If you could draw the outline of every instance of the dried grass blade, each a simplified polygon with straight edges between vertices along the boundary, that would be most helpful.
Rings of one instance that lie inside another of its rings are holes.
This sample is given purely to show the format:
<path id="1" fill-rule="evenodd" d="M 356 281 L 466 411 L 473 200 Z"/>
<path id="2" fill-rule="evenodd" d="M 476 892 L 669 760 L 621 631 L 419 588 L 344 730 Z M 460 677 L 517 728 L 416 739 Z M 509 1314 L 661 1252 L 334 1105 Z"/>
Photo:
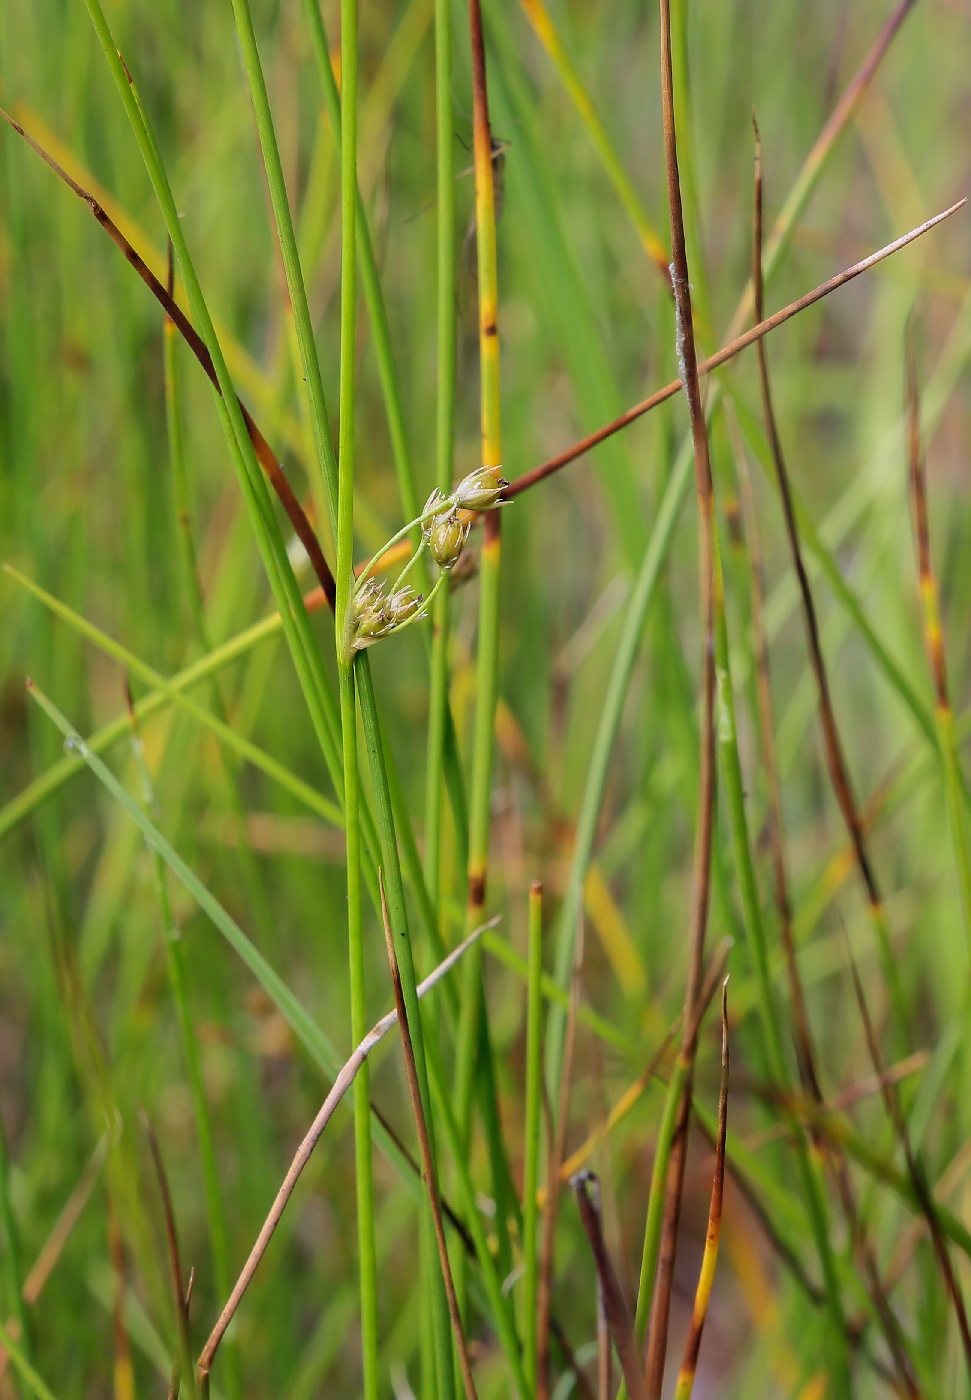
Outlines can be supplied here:
<path id="1" fill-rule="evenodd" d="M 398 1008 L 381 1018 L 362 1040 L 337 1074 L 325 1101 L 300 1145 L 238 1279 L 200 1355 L 198 1366 L 200 1376 L 207 1376 L 219 1345 L 267 1248 L 299 1178 L 323 1132 L 371 1051 L 398 1022 Z M 419 1000 L 437 984 L 487 928 L 498 923 L 498 916 L 468 936 L 417 987 Z M 397 1144 L 406 1158 L 407 1154 L 401 1144 Z"/>
<path id="2" fill-rule="evenodd" d="M 445 1238 L 437 1174 L 421 1099 L 410 1031 L 403 996 L 384 891 L 383 874 L 379 868 L 379 883 L 385 936 L 409 1089 L 421 1154 L 423 1173 L 431 1207 L 439 1256 L 462 1377 L 467 1400 L 477 1400 L 475 1385 Z"/>

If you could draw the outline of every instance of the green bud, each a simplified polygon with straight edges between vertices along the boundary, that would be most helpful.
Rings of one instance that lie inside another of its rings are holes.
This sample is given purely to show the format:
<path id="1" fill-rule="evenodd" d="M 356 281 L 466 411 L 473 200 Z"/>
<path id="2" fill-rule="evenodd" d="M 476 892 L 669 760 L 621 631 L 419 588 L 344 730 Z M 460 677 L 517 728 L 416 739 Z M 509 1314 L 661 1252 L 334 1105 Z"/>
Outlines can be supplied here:
<path id="1" fill-rule="evenodd" d="M 451 570 L 461 557 L 471 526 L 471 520 L 467 518 L 463 521 L 455 508 L 447 513 L 435 516 L 424 528 L 424 537 L 439 568 L 446 571 Z"/>

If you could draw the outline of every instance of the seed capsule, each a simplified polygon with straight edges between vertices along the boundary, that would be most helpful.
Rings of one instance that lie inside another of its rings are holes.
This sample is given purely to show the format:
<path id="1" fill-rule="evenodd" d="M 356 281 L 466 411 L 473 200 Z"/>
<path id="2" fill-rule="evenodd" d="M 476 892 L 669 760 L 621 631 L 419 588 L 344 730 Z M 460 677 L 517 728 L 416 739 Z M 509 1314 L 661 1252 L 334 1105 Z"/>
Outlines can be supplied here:
<path id="1" fill-rule="evenodd" d="M 497 507 L 502 504 L 501 497 L 502 491 L 508 484 L 501 474 L 501 465 L 480 467 L 464 478 L 453 491 L 451 499 L 457 508 L 477 511 L 482 511 Z"/>
<path id="2" fill-rule="evenodd" d="M 417 613 L 423 602 L 423 595 L 408 585 L 394 592 L 387 600 L 387 610 L 391 618 L 390 629 L 398 627 L 411 618 Z"/>
<path id="3" fill-rule="evenodd" d="M 425 528 L 424 537 L 439 568 L 445 571 L 451 570 L 461 557 L 471 526 L 471 520 L 467 518 L 463 521 L 455 508 L 447 513 L 434 517 Z"/>

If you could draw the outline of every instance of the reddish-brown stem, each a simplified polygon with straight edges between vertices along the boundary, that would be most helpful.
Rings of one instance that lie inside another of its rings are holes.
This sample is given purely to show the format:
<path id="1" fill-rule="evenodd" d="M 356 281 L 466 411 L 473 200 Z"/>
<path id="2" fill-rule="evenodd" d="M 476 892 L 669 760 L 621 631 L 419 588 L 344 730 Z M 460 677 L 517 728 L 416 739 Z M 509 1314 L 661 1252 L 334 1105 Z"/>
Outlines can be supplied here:
<path id="1" fill-rule="evenodd" d="M 678 360 L 690 415 L 700 527 L 699 576 L 702 633 L 699 792 L 688 940 L 688 964 L 684 1000 L 682 1054 L 692 1067 L 698 1038 L 692 1026 L 700 984 L 710 900 L 711 854 L 715 799 L 714 532 L 714 498 L 706 420 L 701 397 L 695 342 L 678 164 L 671 49 L 670 0 L 660 0 L 660 59 L 662 116 L 670 223 Z M 686 1154 L 692 1075 L 689 1067 L 669 1164 L 645 1362 L 645 1392 L 648 1400 L 659 1400 L 662 1385 Z"/>
<path id="2" fill-rule="evenodd" d="M 728 342 L 715 354 L 697 363 L 698 376 L 705 376 L 796 315 L 898 251 L 933 228 L 965 205 L 964 198 L 911 231 L 836 275 Z M 670 382 L 607 424 L 513 481 L 503 490 L 503 498 L 509 500 L 569 464 L 677 393 L 683 387 L 680 378 Z"/>
<path id="3" fill-rule="evenodd" d="M 774 889 L 787 968 L 800 1077 L 807 1094 L 818 1107 L 823 1101 L 815 1060 L 815 1053 L 793 939 L 777 768 L 775 759 L 768 648 L 762 612 L 763 576 L 754 501 L 743 448 L 738 453 L 743 509 L 747 523 L 746 535 L 751 561 L 751 589 L 758 703 L 760 712 L 760 739 L 768 791 L 768 825 L 773 863 Z M 883 1288 L 874 1254 L 858 1210 L 845 1156 L 841 1150 L 828 1154 L 818 1128 L 811 1128 L 814 1145 L 830 1167 L 856 1253 L 899 1376 L 902 1392 L 911 1397 L 918 1393 L 915 1375 L 900 1328 Z M 763 171 L 761 142 L 754 112 L 752 118 L 755 143 L 755 162 L 752 285 L 756 290 L 756 317 L 760 314 L 763 283 L 762 241 L 763 225 Z M 771 412 L 763 342 L 758 347 L 762 387 L 767 417 Z M 773 441 L 774 454 L 779 439 Z"/>
<path id="4" fill-rule="evenodd" d="M 158 1181 L 163 1210 L 170 1275 L 177 1332 L 179 1341 L 177 1367 L 190 1365 L 191 1347 L 187 1301 L 183 1281 L 175 1220 L 168 1180 L 156 1135 L 147 1116 L 143 1111 L 141 1115 L 142 1125 L 151 1150 Z"/>

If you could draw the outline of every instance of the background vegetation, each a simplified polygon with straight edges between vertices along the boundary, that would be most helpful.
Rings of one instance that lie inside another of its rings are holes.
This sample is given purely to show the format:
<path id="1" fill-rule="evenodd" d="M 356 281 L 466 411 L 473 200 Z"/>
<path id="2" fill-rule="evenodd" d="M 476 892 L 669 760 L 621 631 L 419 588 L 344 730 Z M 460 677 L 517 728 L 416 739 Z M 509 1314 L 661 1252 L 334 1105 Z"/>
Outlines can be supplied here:
<path id="1" fill-rule="evenodd" d="M 279 625 L 189 691 L 194 713 L 162 693 L 131 743 L 124 684 L 140 699 L 219 648 L 276 608 L 209 386 L 148 291 L 85 208 L 11 129 L 0 134 L 0 557 L 130 652 L 126 664 L 9 574 L 0 577 L 0 1072 L 3 1305 L 19 1365 L 5 1365 L 0 1392 L 80 1397 L 163 1395 L 180 1351 L 161 1198 L 141 1112 L 154 1128 L 172 1197 L 183 1274 L 195 1266 L 191 1347 L 198 1354 L 334 1071 L 151 850 L 136 825 L 25 693 L 27 674 L 85 736 L 122 717 L 104 760 L 324 1033 L 339 1062 L 393 1000 L 367 850 L 362 911 L 365 1004 L 351 1017 L 343 807 Z M 959 764 L 969 694 L 968 221 L 965 211 L 773 334 L 765 343 L 840 735 L 884 908 L 874 920 L 829 774 L 804 619 L 768 447 L 754 350 L 706 382 L 727 627 L 718 658 L 718 767 L 707 966 L 729 936 L 730 1134 L 720 1253 L 695 1395 L 817 1397 L 853 1393 L 968 1394 L 958 1296 L 969 1275 L 967 799 Z M 526 1039 L 528 885 L 541 879 L 548 1104 L 569 1158 L 620 1104 L 584 1162 L 600 1175 L 606 1243 L 633 1313 L 655 1147 L 681 1032 L 658 1058 L 685 992 L 700 753 L 698 528 L 682 394 L 503 508 L 495 634 L 478 610 L 493 571 L 451 589 L 448 689 L 466 795 L 489 804 L 487 914 L 502 921 L 424 1005 L 424 1037 L 457 1087 L 458 1151 L 438 1103 L 432 1117 L 442 1190 L 483 1231 L 504 1302 L 449 1231 L 479 1394 L 531 1393 L 535 1245 L 518 1217 L 527 1158 L 536 1163 L 539 1035 Z M 334 434 L 354 389 L 354 557 L 363 560 L 417 513 L 414 502 L 479 466 L 481 239 L 474 239 L 473 106 L 468 14 L 425 0 L 360 7 L 357 171 L 387 315 L 401 437 L 370 306 L 341 289 L 341 161 L 307 4 L 258 0 L 253 13 Z M 655 8 L 486 0 L 484 18 L 496 189 L 503 471 L 511 481 L 677 375 Z M 786 209 L 795 215 L 766 285 L 770 312 L 949 205 L 967 190 L 971 10 L 960 0 L 908 4 L 858 103 L 839 105 L 892 11 L 888 0 L 682 1 L 674 6 L 674 78 L 688 261 L 701 355 L 722 344 L 751 271 L 754 106 L 764 145 L 766 231 Z M 106 14 L 157 139 L 185 235 L 234 380 L 336 560 L 309 396 L 231 4 L 126 1 Z M 437 1261 L 414 1176 L 378 1134 L 374 1157 L 375 1335 L 361 1341 L 354 1119 L 348 1102 L 325 1131 L 213 1368 L 214 1394 L 306 1400 L 321 1393 L 450 1400 L 435 1317 Z M 94 28 L 81 0 L 0 6 L 0 103 L 99 201 L 163 281 L 168 232 Z M 409 825 L 430 882 L 423 902 L 405 850 L 410 926 L 419 976 L 465 929 L 467 831 L 426 778 L 435 665 L 423 622 L 369 650 L 402 841 Z M 717 1007 L 702 1025 L 672 1308 L 668 1387 L 674 1385 L 704 1246 L 721 1046 Z M 763 557 L 774 735 L 794 936 L 825 1115 L 800 1057 L 777 905 L 751 591 L 756 542 Z M 904 367 L 909 324 L 920 394 L 931 543 L 957 740 L 929 663 L 910 502 Z M 562 1193 L 555 1239 L 553 1312 L 596 1387 L 596 1269 L 572 1194 Z M 397 1032 L 372 1056 L 370 1098 L 410 1152 L 419 1152 Z M 564 1118 L 556 1070 L 576 926 L 583 930 L 574 1057 Z M 855 957 L 880 1052 L 900 1087 L 881 1097 L 847 951 Z M 436 34 L 451 17 L 450 132 L 436 101 Z M 321 608 L 310 619 L 335 698 L 334 625 Z M 305 591 L 316 583 L 281 511 L 271 516 Z M 258 763 L 200 721 L 199 708 L 273 758 Z M 453 460 L 448 433 L 448 309 L 455 313 Z M 488 764 L 491 675 L 481 641 L 496 645 L 495 762 Z M 341 16 L 328 0 L 320 10 L 339 79 Z M 555 1345 L 551 1379 L 560 1400 L 577 1382 Z M 473 1028 L 481 961 L 490 1053 Z M 380 808 L 361 735 L 362 802 Z M 806 1170 L 822 1191 L 825 1220 L 814 1231 Z M 454 193 L 454 216 L 437 220 L 437 179 Z M 476 1205 L 462 1205 L 467 1163 Z"/>

